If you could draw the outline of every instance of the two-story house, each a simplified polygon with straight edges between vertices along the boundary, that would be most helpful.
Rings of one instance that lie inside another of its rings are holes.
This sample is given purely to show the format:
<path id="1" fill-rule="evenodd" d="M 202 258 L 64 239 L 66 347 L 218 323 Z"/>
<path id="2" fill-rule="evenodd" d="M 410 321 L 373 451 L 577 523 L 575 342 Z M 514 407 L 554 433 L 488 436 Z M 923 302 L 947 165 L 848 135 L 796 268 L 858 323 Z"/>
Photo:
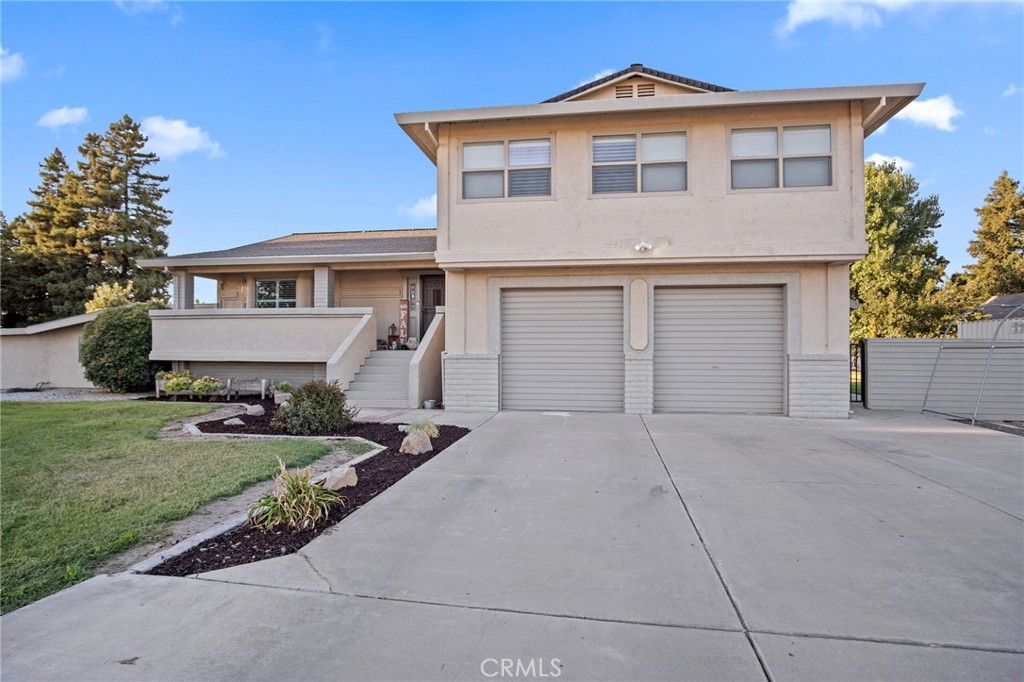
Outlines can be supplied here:
<path id="1" fill-rule="evenodd" d="M 848 415 L 848 266 L 865 254 L 862 141 L 921 93 L 922 84 L 755 91 L 737 91 L 636 65 L 538 104 L 397 114 L 398 123 L 438 169 L 437 230 L 297 235 L 225 251 L 155 259 L 145 265 L 173 270 L 180 310 L 154 312 L 154 359 L 171 360 L 200 372 L 338 378 L 357 402 L 416 405 L 423 397 L 442 398 L 447 409 L 649 412 L 728 412 L 838 418 Z M 374 390 L 386 371 L 366 360 L 409 337 L 420 343 L 391 364 L 410 365 L 409 372 L 391 380 L 393 393 Z M 188 310 L 193 276 L 213 277 L 218 283 L 217 310 Z"/>

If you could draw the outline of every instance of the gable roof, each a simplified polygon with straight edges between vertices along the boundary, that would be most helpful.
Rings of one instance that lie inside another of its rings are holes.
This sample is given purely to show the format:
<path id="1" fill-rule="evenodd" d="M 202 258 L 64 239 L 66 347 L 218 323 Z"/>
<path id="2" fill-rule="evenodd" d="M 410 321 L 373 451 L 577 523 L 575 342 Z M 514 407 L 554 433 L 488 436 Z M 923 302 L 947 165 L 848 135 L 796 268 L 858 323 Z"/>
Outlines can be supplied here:
<path id="1" fill-rule="evenodd" d="M 643 75 L 707 92 L 734 92 L 735 90 L 726 87 L 692 79 L 662 71 L 651 69 L 639 63 L 634 63 L 627 68 L 582 85 L 544 101 L 543 104 L 559 102 L 572 99 L 592 90 L 628 76 L 637 75 Z"/>
<path id="2" fill-rule="evenodd" d="M 978 307 L 992 319 L 1017 318 L 1024 318 L 1024 308 L 1017 309 L 1017 306 L 1024 306 L 1024 293 L 1017 293 L 1013 294 L 1006 294 L 992 297 Z"/>
<path id="3" fill-rule="evenodd" d="M 279 262 L 289 259 L 299 262 L 353 260 L 372 260 L 376 256 L 387 256 L 389 260 L 406 260 L 418 257 L 432 258 L 436 247 L 436 229 L 411 229 L 407 230 L 392 230 L 309 233 L 298 233 L 228 249 L 141 260 L 142 267 L 242 264 L 249 262 Z"/>

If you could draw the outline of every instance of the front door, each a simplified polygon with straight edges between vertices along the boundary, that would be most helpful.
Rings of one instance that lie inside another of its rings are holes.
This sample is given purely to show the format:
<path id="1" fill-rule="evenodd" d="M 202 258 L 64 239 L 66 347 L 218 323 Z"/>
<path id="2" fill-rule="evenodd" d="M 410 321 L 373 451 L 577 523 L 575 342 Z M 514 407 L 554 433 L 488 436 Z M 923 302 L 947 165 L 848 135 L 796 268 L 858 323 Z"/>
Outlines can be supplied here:
<path id="1" fill-rule="evenodd" d="M 426 333 L 432 320 L 436 314 L 436 307 L 445 305 L 445 275 L 430 275 L 422 277 L 422 294 L 420 340 Z"/>

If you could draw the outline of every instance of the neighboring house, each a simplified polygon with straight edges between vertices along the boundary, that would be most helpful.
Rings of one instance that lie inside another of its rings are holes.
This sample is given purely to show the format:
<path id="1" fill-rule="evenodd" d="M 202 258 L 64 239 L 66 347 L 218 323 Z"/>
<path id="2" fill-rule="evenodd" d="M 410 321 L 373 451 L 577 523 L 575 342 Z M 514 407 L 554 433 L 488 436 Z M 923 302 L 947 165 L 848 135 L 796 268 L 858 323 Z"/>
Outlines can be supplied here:
<path id="1" fill-rule="evenodd" d="M 957 337 L 965 339 L 974 339 L 991 340 L 995 338 L 1004 340 L 1009 339 L 1024 339 L 1024 293 L 1017 293 L 991 297 L 978 308 L 986 315 L 988 319 L 958 323 Z"/>
<path id="2" fill-rule="evenodd" d="M 396 120 L 438 170 L 437 230 L 293 235 L 232 250 L 144 261 L 173 272 L 179 310 L 154 312 L 154 359 L 170 360 L 199 372 L 337 378 L 367 405 L 374 399 L 373 377 L 383 377 L 382 369 L 358 370 L 394 325 L 422 343 L 409 360 L 408 404 L 438 394 L 443 349 L 443 403 L 450 409 L 652 412 L 729 412 L 839 418 L 848 415 L 848 266 L 865 254 L 862 141 L 921 93 L 921 84 L 740 92 L 636 65 L 535 105 L 397 114 Z M 217 279 L 218 310 L 190 310 L 194 276 Z"/>
<path id="3" fill-rule="evenodd" d="M 96 388 L 93 384 L 85 379 L 84 370 L 79 360 L 79 349 L 86 324 L 97 318 L 98 311 L 19 328 L 0 329 L 0 388 L 5 390 L 19 388 L 33 388 L 40 386 L 66 388 Z"/>

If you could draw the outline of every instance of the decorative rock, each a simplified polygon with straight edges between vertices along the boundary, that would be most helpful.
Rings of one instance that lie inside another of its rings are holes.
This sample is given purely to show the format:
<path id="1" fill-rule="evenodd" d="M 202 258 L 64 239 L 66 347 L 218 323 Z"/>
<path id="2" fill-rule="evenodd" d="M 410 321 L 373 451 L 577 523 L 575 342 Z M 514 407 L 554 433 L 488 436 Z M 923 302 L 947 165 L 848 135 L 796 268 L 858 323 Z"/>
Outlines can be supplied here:
<path id="1" fill-rule="evenodd" d="M 250 405 L 246 406 L 246 414 L 249 416 L 261 416 L 265 415 L 265 410 L 262 406 L 257 404 L 258 405 Z"/>
<path id="2" fill-rule="evenodd" d="M 275 392 L 274 395 L 275 404 L 279 405 L 286 402 L 290 401 L 292 394 L 285 392 Z"/>
<path id="3" fill-rule="evenodd" d="M 241 419 L 237 418 L 233 418 L 226 420 L 222 423 L 227 426 L 245 426 L 245 423 Z"/>
<path id="4" fill-rule="evenodd" d="M 400 452 L 407 454 L 416 455 L 432 451 L 432 445 L 429 436 L 425 433 L 421 431 L 409 434 L 405 437 L 400 448 Z"/>
<path id="5" fill-rule="evenodd" d="M 329 473 L 322 486 L 328 490 L 338 490 L 344 487 L 348 487 L 355 486 L 358 481 L 358 477 L 355 469 L 349 466 L 343 466 L 335 469 Z"/>
<path id="6" fill-rule="evenodd" d="M 290 407 L 290 402 L 286 401 L 281 403 L 280 402 L 279 408 L 284 409 L 288 409 L 286 408 Z"/>

